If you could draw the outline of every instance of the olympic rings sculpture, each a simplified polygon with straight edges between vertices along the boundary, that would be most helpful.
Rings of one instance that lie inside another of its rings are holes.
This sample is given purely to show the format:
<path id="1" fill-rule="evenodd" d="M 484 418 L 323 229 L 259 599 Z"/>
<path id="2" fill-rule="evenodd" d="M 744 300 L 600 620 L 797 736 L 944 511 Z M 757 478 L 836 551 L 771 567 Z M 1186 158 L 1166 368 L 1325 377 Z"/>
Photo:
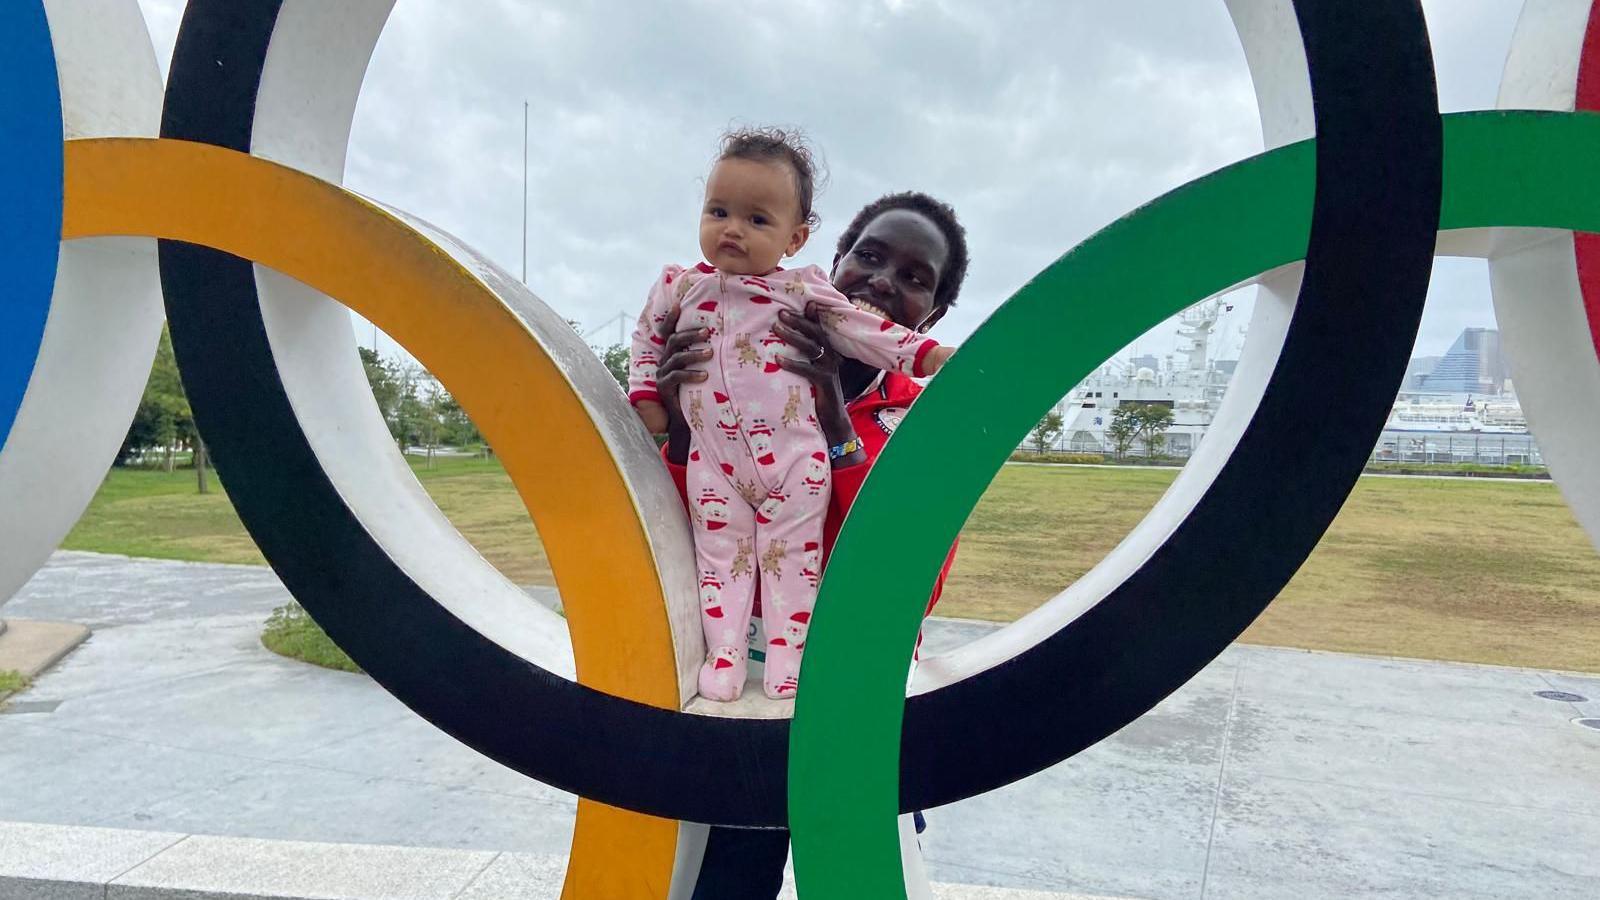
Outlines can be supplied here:
<path id="1" fill-rule="evenodd" d="M 1426 27 L 1418 1 L 1228 0 L 1255 79 L 1270 150 L 1177 189 L 1108 227 L 1049 266 L 986 321 L 917 402 L 857 499 L 824 578 L 795 720 L 733 718 L 693 702 L 693 673 L 701 654 L 689 540 L 675 492 L 610 377 L 562 320 L 513 279 L 438 229 L 338 187 L 362 73 L 394 1 L 190 0 L 163 99 L 151 106 L 148 40 L 134 0 L 30 0 L 0 6 L 0 39 L 13 88 L 0 99 L 0 176 L 18 196 L 1 231 L 19 300 L 0 309 L 5 338 L 28 370 L 0 369 L 0 495 L 8 504 L 44 470 L 43 437 L 132 414 L 127 392 L 81 412 L 61 399 L 90 391 L 52 355 L 96 339 L 141 377 L 160 314 L 130 312 L 116 335 L 84 328 L 70 301 L 109 275 L 152 289 L 157 270 L 185 387 L 239 515 L 285 585 L 367 672 L 419 714 L 487 756 L 581 797 L 566 896 L 682 896 L 693 887 L 701 827 L 671 821 L 792 828 L 797 879 L 808 897 L 928 896 L 898 814 L 987 792 L 1071 756 L 1143 714 L 1209 662 L 1266 607 L 1314 547 L 1352 487 L 1387 415 L 1391 396 L 1345 374 L 1353 347 L 1367 370 L 1398 384 L 1413 343 L 1435 251 L 1490 258 L 1499 320 L 1531 423 L 1578 519 L 1600 541 L 1600 415 L 1574 423 L 1561 409 L 1600 401 L 1600 255 L 1572 231 L 1600 231 L 1600 188 L 1581 176 L 1600 153 L 1600 91 L 1597 25 L 1587 0 L 1530 5 L 1512 52 L 1501 105 L 1551 111 L 1439 115 Z M 1212 435 L 1147 520 L 1095 570 L 1021 623 L 919 668 L 909 700 L 903 688 L 923 604 L 946 548 L 1003 460 L 1047 407 L 1118 347 L 1198 299 L 1250 282 L 1262 286 L 1249 346 Z M 410 478 L 373 409 L 341 302 L 381 325 L 449 386 L 500 455 L 543 537 L 568 612 L 570 633 L 478 557 Z M 928 480 L 935 458 L 944 478 L 934 507 L 907 522 L 889 500 Z M 0 560 L 0 597 L 8 596 L 42 560 L 38 540 Z M 90 493 L 107 464 L 104 425 L 68 465 Z M 862 535 L 897 533 L 907 566 L 886 579 Z M 68 527 L 89 494 L 28 500 Z M 1339 430 L 1300 420 L 1299 409 L 1345 409 Z M 981 403 L 989 429 L 940 428 Z M 127 113 L 86 85 L 122 84 Z M 720 772 L 730 757 L 750 776 L 730 791 Z M 831 599 L 865 589 L 887 601 L 869 606 Z M 1036 371 L 1046 334 L 1061 365 Z"/>

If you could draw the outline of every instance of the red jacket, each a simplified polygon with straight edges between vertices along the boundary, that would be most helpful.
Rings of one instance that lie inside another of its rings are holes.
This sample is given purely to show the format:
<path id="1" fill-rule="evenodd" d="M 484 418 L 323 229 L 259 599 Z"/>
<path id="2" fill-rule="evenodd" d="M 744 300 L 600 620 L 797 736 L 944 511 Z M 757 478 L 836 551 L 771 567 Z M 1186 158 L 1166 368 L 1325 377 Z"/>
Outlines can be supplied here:
<path id="1" fill-rule="evenodd" d="M 906 411 L 923 388 L 907 376 L 887 372 L 877 387 L 848 404 L 847 411 L 868 458 L 863 463 L 833 469 L 833 484 L 824 527 L 823 553 L 826 560 L 845 517 L 875 461 Z M 945 581 L 951 568 L 958 544 L 953 544 L 932 590 L 927 609 L 930 614 L 940 598 Z M 667 462 L 667 467 L 687 508 L 686 467 Z M 754 613 L 760 615 L 759 586 Z"/>

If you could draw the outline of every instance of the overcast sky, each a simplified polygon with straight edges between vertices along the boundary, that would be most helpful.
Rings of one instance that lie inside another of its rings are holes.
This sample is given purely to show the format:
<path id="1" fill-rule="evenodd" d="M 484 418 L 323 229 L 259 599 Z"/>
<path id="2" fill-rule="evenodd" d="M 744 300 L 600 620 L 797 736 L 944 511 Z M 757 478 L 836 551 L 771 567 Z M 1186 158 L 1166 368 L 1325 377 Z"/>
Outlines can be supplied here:
<path id="1" fill-rule="evenodd" d="M 919 188 L 954 205 L 968 229 L 973 264 L 958 306 L 935 335 L 957 343 L 1030 277 L 1073 245 L 1134 207 L 1193 178 L 1260 150 L 1259 125 L 1244 57 L 1221 0 L 1123 0 L 1115 3 L 1048 0 L 829 0 L 732 6 L 714 1 L 400 0 L 378 47 L 356 113 L 347 177 L 349 187 L 424 217 L 473 244 L 515 275 L 521 269 L 523 101 L 530 103 L 528 284 L 566 317 L 595 329 L 620 312 L 635 316 L 650 279 L 664 262 L 694 262 L 701 184 L 719 133 L 731 123 L 799 124 L 824 154 L 832 177 L 817 205 L 824 224 L 798 261 L 828 266 L 836 237 L 855 209 L 884 192 Z M 1491 107 L 1519 3 L 1503 0 L 1433 0 L 1427 6 L 1446 111 Z M 1441 354 L 1464 326 L 1494 325 L 1484 263 L 1444 259 L 1437 267 L 1417 354 Z M 164 66 L 181 16 L 182 0 L 142 0 Z M 1235 356 L 1247 308 L 1242 304 L 1218 330 L 1223 354 Z M 1140 348 L 1165 354 L 1174 346 L 1169 326 L 1142 338 Z M 596 344 L 616 341 L 616 326 L 592 336 Z"/>

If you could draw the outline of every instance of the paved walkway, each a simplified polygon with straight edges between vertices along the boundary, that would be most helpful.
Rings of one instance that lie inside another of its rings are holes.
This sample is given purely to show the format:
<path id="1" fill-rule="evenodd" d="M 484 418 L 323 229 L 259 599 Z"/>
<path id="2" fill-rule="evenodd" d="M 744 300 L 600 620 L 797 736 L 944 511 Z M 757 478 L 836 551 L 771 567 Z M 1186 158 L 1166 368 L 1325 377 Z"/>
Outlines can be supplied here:
<path id="1" fill-rule="evenodd" d="M 1152 713 L 1083 755 L 1006 789 L 931 812 L 925 843 L 931 876 L 940 881 L 1145 898 L 1337 898 L 1352 897 L 1595 898 L 1600 885 L 1600 733 L 1571 723 L 1579 716 L 1600 717 L 1600 679 L 1526 670 L 1403 661 L 1237 646 Z M 564 854 L 575 800 L 481 758 L 424 723 L 366 679 L 283 660 L 259 646 L 260 623 L 287 596 L 269 570 L 60 553 L 2 612 L 7 617 L 79 621 L 95 629 L 91 638 L 0 714 L 0 820 L 245 837 Z M 966 640 L 988 626 L 940 621 L 928 631 L 932 649 Z M 1556 702 L 1533 695 L 1552 688 L 1584 695 L 1591 703 Z"/>

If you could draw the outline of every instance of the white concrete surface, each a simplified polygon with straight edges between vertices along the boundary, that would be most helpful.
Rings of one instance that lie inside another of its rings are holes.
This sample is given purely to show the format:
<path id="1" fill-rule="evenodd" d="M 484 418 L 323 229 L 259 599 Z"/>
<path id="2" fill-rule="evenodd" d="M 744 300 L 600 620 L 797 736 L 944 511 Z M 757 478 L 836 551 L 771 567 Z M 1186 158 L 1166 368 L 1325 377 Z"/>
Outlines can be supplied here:
<path id="1" fill-rule="evenodd" d="M 1508 898 L 1595 898 L 1600 887 L 1600 733 L 1571 723 L 1578 716 L 1600 716 L 1600 676 L 1236 646 L 1155 710 L 1100 745 L 1060 765 L 990 794 L 931 811 L 922 841 L 932 879 L 946 884 L 1137 898 Z M 259 646 L 260 622 L 287 597 L 269 570 L 59 553 L 6 609 L 10 615 L 78 621 L 95 629 L 92 638 L 0 713 L 0 820 L 62 826 L 99 826 L 147 834 L 158 850 L 166 834 L 407 847 L 491 854 L 472 897 L 496 896 L 490 885 L 553 875 L 570 842 L 574 799 L 488 761 L 424 723 L 364 677 L 326 671 L 276 657 Z M 930 653 L 969 641 L 993 626 L 938 619 L 927 630 Z M 0 873 L 21 877 L 9 839 L 0 835 Z M 1550 688 L 1574 692 L 1587 702 L 1552 702 L 1533 695 Z"/>

